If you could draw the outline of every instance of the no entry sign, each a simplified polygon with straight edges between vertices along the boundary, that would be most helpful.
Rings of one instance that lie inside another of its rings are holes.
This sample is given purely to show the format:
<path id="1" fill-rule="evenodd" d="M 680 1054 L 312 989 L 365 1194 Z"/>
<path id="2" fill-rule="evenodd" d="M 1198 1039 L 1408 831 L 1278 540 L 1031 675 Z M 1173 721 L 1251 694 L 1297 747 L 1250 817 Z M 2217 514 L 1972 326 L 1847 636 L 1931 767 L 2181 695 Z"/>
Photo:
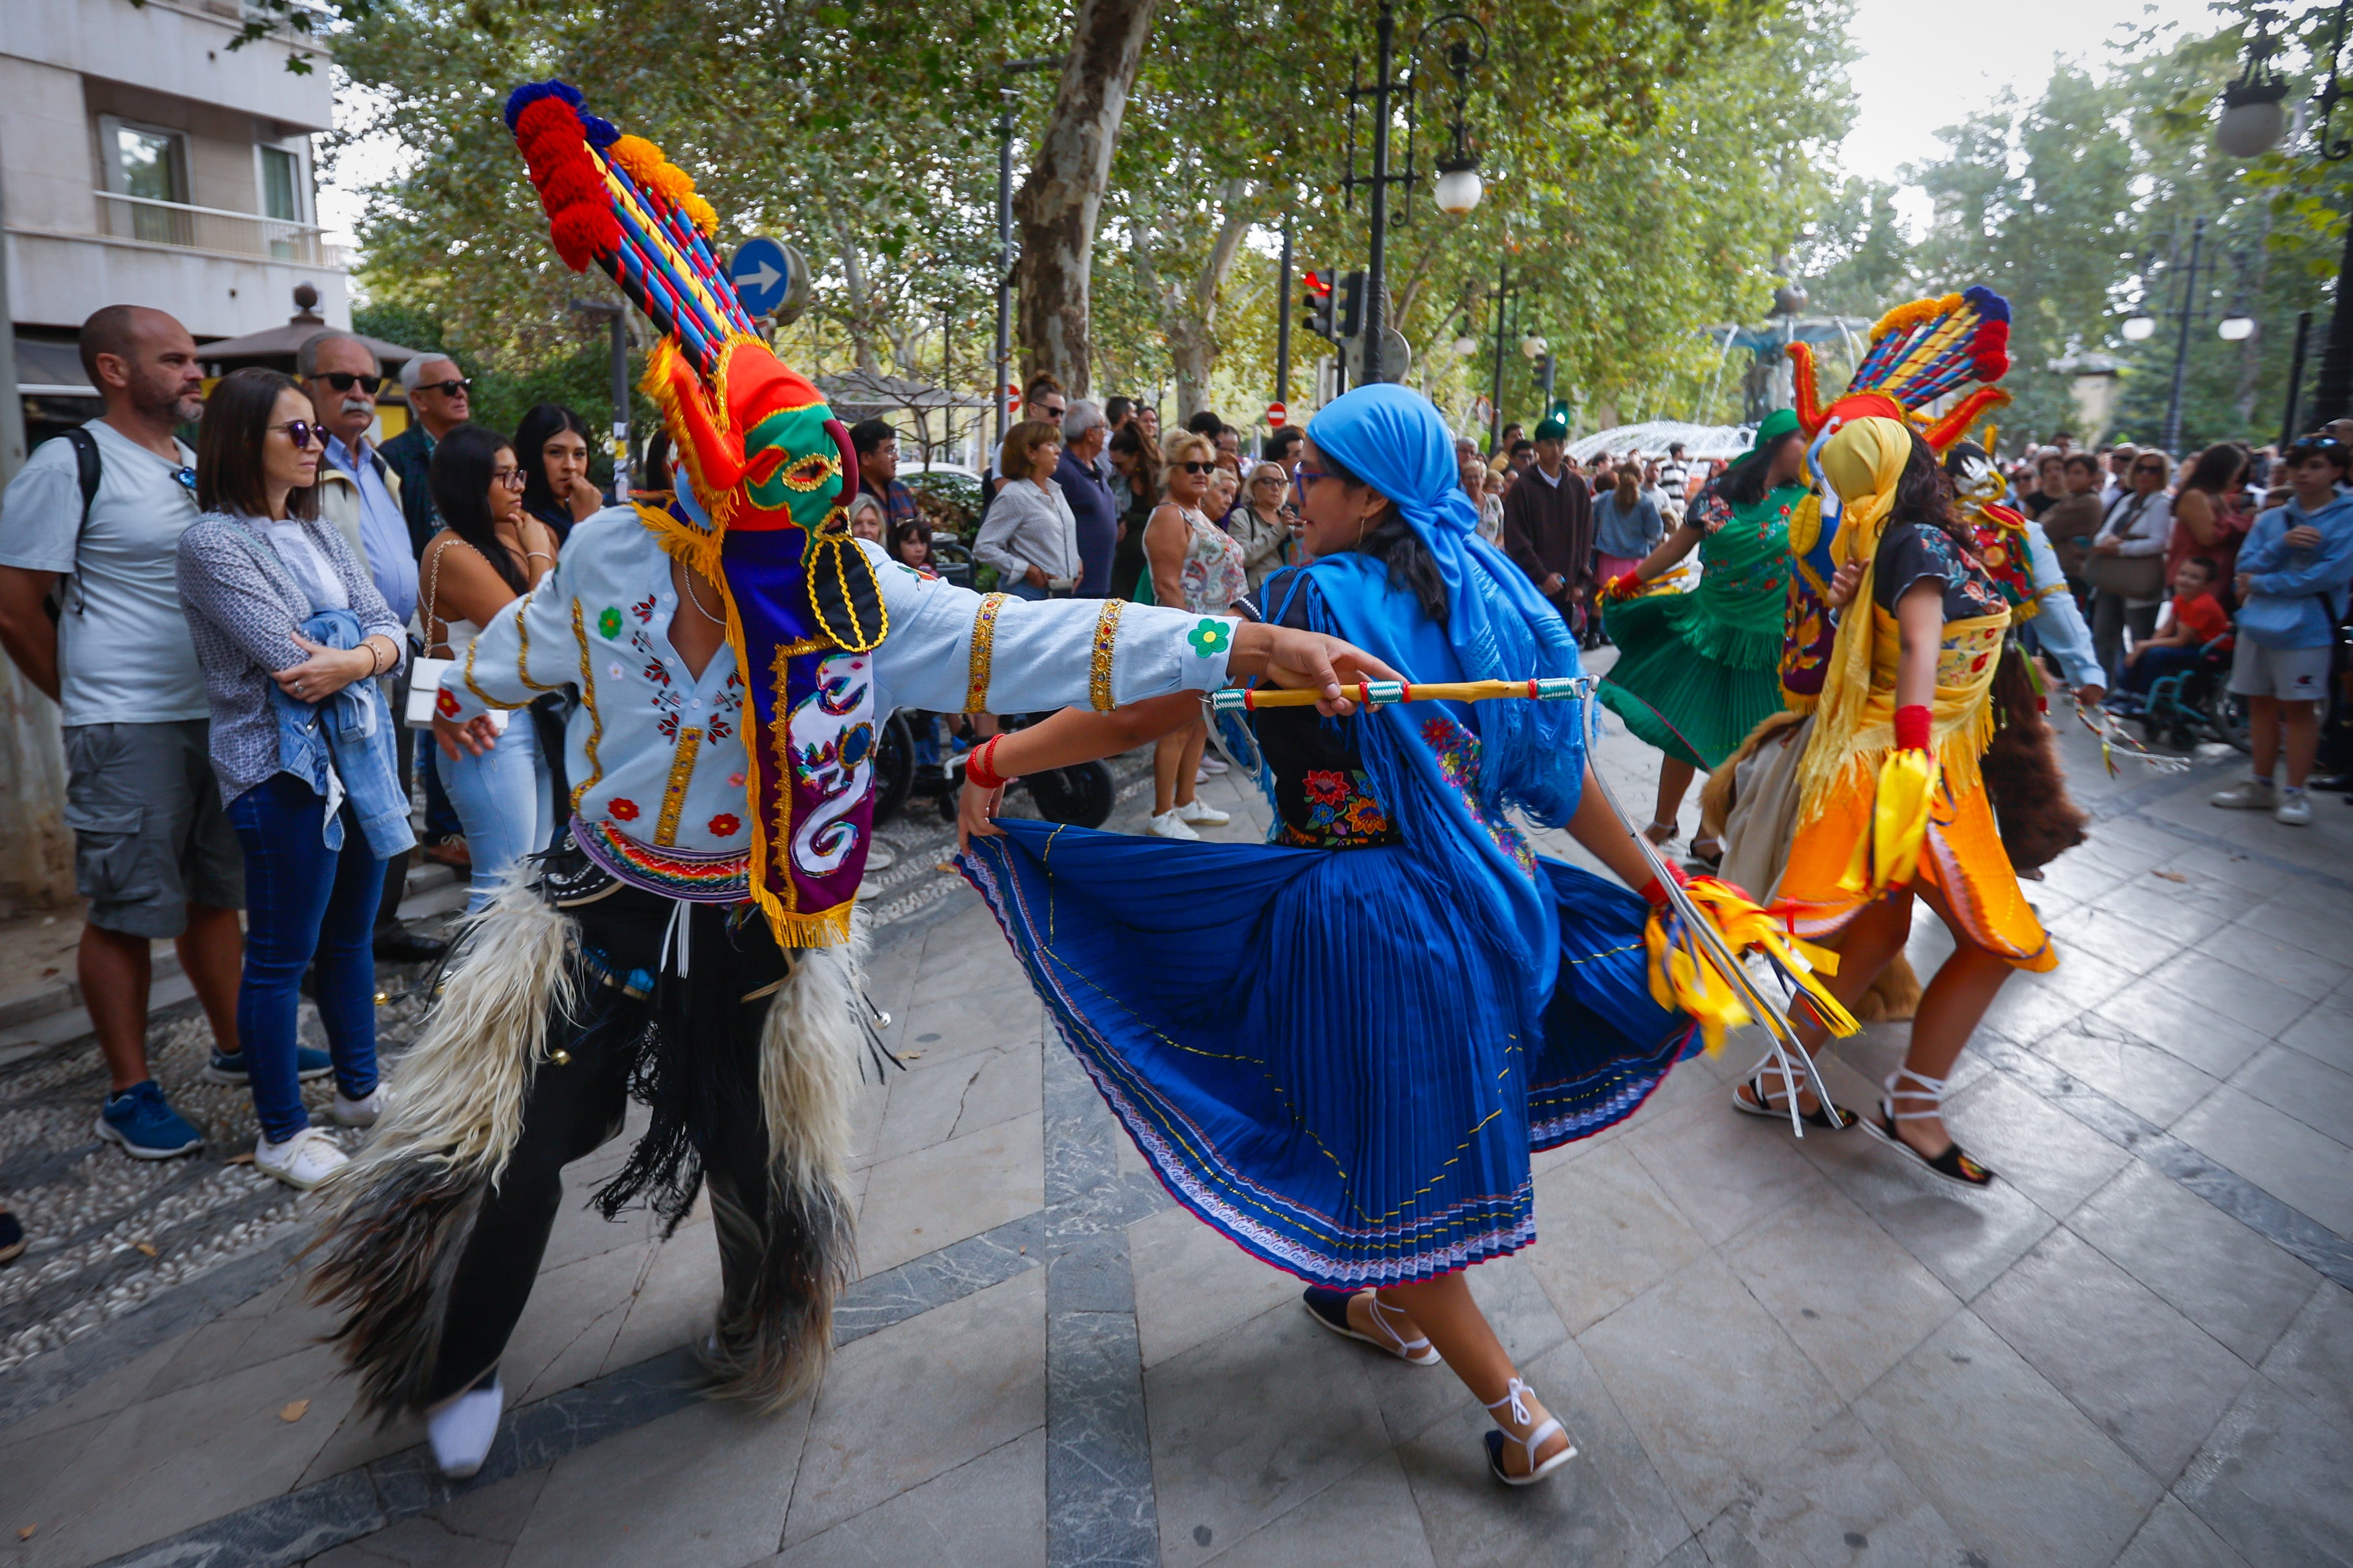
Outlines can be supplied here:
<path id="1" fill-rule="evenodd" d="M 1268 406 L 1265 417 L 1267 425 L 1272 428 L 1282 428 L 1287 421 L 1287 407 L 1283 402 L 1272 402 Z"/>

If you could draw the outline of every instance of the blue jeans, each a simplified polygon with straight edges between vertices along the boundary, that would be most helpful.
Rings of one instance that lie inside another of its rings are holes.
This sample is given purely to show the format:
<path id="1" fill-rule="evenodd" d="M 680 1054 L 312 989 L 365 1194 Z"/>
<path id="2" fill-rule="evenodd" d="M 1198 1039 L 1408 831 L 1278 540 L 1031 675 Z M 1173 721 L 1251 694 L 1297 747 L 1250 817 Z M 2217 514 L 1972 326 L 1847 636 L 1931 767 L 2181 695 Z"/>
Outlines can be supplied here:
<path id="1" fill-rule="evenodd" d="M 346 804 L 343 848 L 327 850 L 321 833 L 322 799 L 298 776 L 280 772 L 236 798 L 227 810 L 244 853 L 248 921 L 237 1021 L 262 1135 L 281 1143 L 309 1125 L 297 1080 L 297 1015 L 300 980 L 315 960 L 316 997 L 340 1089 L 348 1099 L 362 1099 L 376 1087 L 372 928 L 385 873 Z"/>
<path id="2" fill-rule="evenodd" d="M 462 836 L 463 829 L 440 778 L 441 763 L 437 745 L 428 743 L 417 749 L 416 773 L 421 778 L 425 798 L 426 832 L 439 837 Z"/>
<path id="3" fill-rule="evenodd" d="M 454 763 L 432 746 L 444 785 L 464 831 L 471 863 L 468 913 L 477 912 L 488 904 L 522 856 L 544 850 L 552 833 L 549 781 L 530 712 L 515 711 L 494 748 L 480 756 L 463 752 Z"/>
<path id="4" fill-rule="evenodd" d="M 2146 647 L 2124 670 L 2121 685 L 2125 691 L 2146 694 L 2158 679 L 2194 668 L 2202 658 L 2201 646 Z"/>

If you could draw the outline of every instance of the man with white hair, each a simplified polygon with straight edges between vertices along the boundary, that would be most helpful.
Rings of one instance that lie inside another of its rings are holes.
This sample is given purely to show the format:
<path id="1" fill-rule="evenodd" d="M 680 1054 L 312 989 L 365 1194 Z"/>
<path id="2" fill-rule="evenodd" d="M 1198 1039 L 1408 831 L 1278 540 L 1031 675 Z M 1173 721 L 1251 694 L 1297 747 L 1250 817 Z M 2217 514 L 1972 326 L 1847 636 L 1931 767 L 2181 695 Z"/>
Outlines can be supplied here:
<path id="1" fill-rule="evenodd" d="M 400 477 L 402 503 L 413 548 L 421 559 L 424 548 L 440 526 L 429 489 L 430 458 L 438 441 L 452 428 L 470 419 L 470 382 L 457 363 L 443 353 L 426 353 L 410 358 L 400 369 L 399 379 L 411 413 L 408 428 L 382 446 L 378 453 Z"/>
<path id="2" fill-rule="evenodd" d="M 416 609 L 418 596 L 417 552 L 403 501 L 403 479 L 366 438 L 376 416 L 375 390 L 381 379 L 376 357 L 364 339 L 331 328 L 306 339 L 297 353 L 297 374 L 313 402 L 320 427 L 326 434 L 325 457 L 318 474 L 319 515 L 342 531 L 368 567 L 369 575 L 397 619 L 406 625 Z M 440 957 L 447 944 L 407 932 L 396 916 L 413 848 L 389 862 L 373 942 L 376 958 L 394 963 L 427 962 Z M 399 775 L 406 793 L 415 732 L 403 726 L 396 733 Z M 392 712 L 403 711 L 406 689 L 395 684 L 385 692 Z"/>
<path id="3" fill-rule="evenodd" d="M 1102 405 L 1082 398 L 1071 404 L 1060 423 L 1065 444 L 1053 478 L 1068 503 L 1075 522 L 1082 574 L 1075 593 L 1080 597 L 1107 597 L 1111 592 L 1113 563 L 1119 537 L 1119 504 L 1102 475 L 1097 459 L 1107 446 L 1111 432 Z"/>

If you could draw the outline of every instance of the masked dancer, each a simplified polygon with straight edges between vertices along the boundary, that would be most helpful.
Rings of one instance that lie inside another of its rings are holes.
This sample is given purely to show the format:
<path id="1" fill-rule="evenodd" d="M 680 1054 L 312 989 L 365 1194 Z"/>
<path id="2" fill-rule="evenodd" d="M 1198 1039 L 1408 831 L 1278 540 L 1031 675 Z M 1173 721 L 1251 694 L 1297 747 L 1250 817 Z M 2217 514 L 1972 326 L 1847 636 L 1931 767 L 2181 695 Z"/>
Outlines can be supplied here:
<path id="1" fill-rule="evenodd" d="M 347 1312 L 337 1336 L 375 1408 L 423 1412 L 438 1463 L 452 1478 L 474 1474 L 491 1443 L 503 1405 L 497 1363 L 531 1290 L 561 1195 L 561 1170 L 617 1134 L 631 1095 L 651 1106 L 650 1127 L 595 1200 L 608 1217 L 641 1195 L 674 1227 L 707 1189 L 722 1264 L 722 1300 L 703 1352 L 724 1392 L 775 1405 L 807 1389 L 830 1353 L 830 1303 L 853 1269 L 849 1102 L 866 1048 L 853 908 L 870 844 L 876 721 L 900 705 L 941 711 L 1097 707 L 1221 683 L 1250 670 L 1337 689 L 1332 638 L 1118 602 L 1033 603 L 974 595 L 851 538 L 841 501 L 859 487 L 851 443 L 814 387 L 776 360 L 738 303 L 709 247 L 716 216 L 659 150 L 585 111 L 576 90 L 554 82 L 518 89 L 506 110 L 567 265 L 603 268 L 662 333 L 645 379 L 678 454 L 677 489 L 581 521 L 547 578 L 491 617 L 443 683 L 436 729 L 446 748 L 480 749 L 493 734 L 486 714 L 563 688 L 578 698 L 565 737 L 571 791 L 569 831 L 483 915 L 398 1075 L 377 1138 L 336 1180 L 314 1290 Z"/>

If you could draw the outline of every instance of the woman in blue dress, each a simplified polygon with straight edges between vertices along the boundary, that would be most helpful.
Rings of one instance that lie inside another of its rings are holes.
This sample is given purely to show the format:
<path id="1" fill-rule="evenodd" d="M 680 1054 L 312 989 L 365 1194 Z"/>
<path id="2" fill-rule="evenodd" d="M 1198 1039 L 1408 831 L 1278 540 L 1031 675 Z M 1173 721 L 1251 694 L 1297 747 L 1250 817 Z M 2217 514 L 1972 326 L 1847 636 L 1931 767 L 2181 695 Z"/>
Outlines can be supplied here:
<path id="1" fill-rule="evenodd" d="M 1177 1201 L 1250 1253 L 1307 1280 L 1306 1304 L 1324 1326 L 1421 1365 L 1445 1361 L 1498 1418 L 1486 1441 L 1493 1474 L 1514 1486 L 1540 1479 L 1575 1454 L 1474 1304 L 1463 1270 L 1535 1239 L 1531 1152 L 1589 1135 L 1631 1114 L 1686 1049 L 1690 1023 L 1650 999 L 1642 895 L 1533 852 L 1510 813 L 1567 830 L 1620 877 L 1664 900 L 1628 828 L 1589 784 L 1577 703 L 1422 701 L 1348 713 L 1272 708 L 1253 714 L 1277 822 L 1268 846 L 1167 841 L 992 817 L 1004 777 L 1122 751 L 1194 720 L 1195 699 L 1180 696 L 1109 712 L 1064 711 L 979 752 L 962 800 L 966 873 L 989 902 L 1062 1035 Z M 1270 577 L 1258 602 L 1266 619 L 1336 635 L 1419 682 L 1577 675 L 1575 636 L 1510 560 L 1479 537 L 1442 420 L 1425 398 L 1393 385 L 1368 385 L 1335 401 L 1312 422 L 1298 479 L 1311 564 Z"/>

